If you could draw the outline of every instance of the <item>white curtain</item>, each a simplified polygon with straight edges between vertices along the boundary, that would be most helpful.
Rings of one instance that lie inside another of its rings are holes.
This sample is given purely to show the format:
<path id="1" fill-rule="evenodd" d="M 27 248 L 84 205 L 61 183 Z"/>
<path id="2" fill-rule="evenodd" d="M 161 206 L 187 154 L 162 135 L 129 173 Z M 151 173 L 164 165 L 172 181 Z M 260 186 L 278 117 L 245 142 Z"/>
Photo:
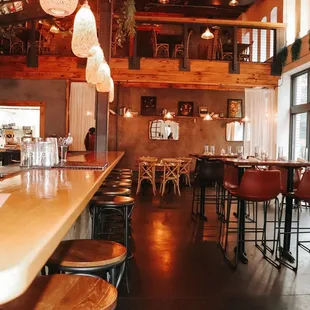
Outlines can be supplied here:
<path id="1" fill-rule="evenodd" d="M 90 127 L 95 127 L 95 100 L 96 90 L 94 86 L 84 82 L 72 82 L 70 89 L 69 119 L 69 131 L 73 138 L 73 143 L 69 150 L 76 151 L 85 151 L 84 139 Z"/>
<path id="2" fill-rule="evenodd" d="M 275 90 L 269 89 L 245 89 L 245 114 L 249 119 L 249 121 L 245 123 L 245 128 L 244 151 L 246 155 L 254 155 L 255 146 L 259 147 L 267 152 L 269 158 L 274 159 L 276 158 L 276 139 L 277 117 L 277 107 Z"/>

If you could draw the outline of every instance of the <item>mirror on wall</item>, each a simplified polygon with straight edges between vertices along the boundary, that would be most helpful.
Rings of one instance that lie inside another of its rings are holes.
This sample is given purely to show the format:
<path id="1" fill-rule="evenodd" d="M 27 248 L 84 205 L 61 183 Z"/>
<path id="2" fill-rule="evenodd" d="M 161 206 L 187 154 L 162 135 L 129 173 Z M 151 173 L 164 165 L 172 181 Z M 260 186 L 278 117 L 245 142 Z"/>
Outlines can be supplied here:
<path id="1" fill-rule="evenodd" d="M 233 121 L 235 122 L 226 123 L 226 140 L 229 141 L 235 141 L 235 142 L 244 140 L 244 123 L 239 123 L 241 122 Z"/>
<path id="2" fill-rule="evenodd" d="M 150 121 L 149 128 L 149 139 L 154 140 L 179 140 L 179 123 L 174 121 L 169 120 L 163 121 L 165 120 L 153 120 L 155 121 Z"/>

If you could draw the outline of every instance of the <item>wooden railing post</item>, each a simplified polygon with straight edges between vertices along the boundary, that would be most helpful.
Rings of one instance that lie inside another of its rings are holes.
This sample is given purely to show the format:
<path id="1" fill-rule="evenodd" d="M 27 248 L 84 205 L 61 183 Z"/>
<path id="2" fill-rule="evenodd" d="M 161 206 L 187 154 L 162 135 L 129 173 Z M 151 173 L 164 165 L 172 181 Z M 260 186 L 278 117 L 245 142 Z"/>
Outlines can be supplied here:
<path id="1" fill-rule="evenodd" d="M 25 47 L 27 51 L 27 66 L 30 67 L 38 67 L 38 56 L 36 44 L 36 39 L 35 41 L 36 35 L 36 30 L 35 21 L 31 21 L 30 43 L 30 45 L 29 49 L 28 50 L 28 46 Z"/>
<path id="2" fill-rule="evenodd" d="M 229 73 L 234 74 L 239 74 L 240 72 L 240 65 L 238 61 L 238 40 L 237 36 L 238 32 L 238 28 L 239 27 L 235 26 L 233 28 L 233 59 L 229 67 Z"/>
<path id="3" fill-rule="evenodd" d="M 190 64 L 188 58 L 187 51 L 187 47 L 188 41 L 187 43 L 188 37 L 188 24 L 183 24 L 183 38 L 184 52 L 183 57 L 180 61 L 180 65 L 179 70 L 182 71 L 190 71 Z"/>
<path id="4" fill-rule="evenodd" d="M 132 38 L 131 36 L 130 43 L 131 41 L 130 46 L 131 44 L 130 50 L 132 50 L 132 55 L 130 55 L 129 60 L 129 69 L 140 69 L 140 57 L 137 56 L 137 31 L 136 33 Z"/>

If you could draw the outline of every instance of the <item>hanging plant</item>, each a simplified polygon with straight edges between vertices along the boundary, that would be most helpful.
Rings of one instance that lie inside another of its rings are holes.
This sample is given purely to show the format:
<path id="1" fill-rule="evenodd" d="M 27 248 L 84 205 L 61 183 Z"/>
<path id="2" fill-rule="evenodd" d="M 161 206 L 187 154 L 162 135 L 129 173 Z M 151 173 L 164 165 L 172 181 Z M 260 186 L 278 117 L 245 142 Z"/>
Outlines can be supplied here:
<path id="1" fill-rule="evenodd" d="M 292 44 L 291 51 L 292 62 L 296 61 L 298 58 L 299 60 L 301 48 L 302 42 L 301 38 L 296 38 L 294 43 Z"/>
<path id="2" fill-rule="evenodd" d="M 287 46 L 285 46 L 278 52 L 277 57 L 278 58 L 280 62 L 282 67 L 285 65 L 288 55 L 288 50 Z"/>
<path id="3" fill-rule="evenodd" d="M 135 21 L 135 12 L 136 12 L 134 0 L 125 0 L 122 7 L 121 12 L 117 21 L 117 25 L 118 27 L 116 33 L 116 42 L 118 46 L 123 47 L 123 44 L 126 40 L 127 36 L 132 36 L 136 33 L 135 26 L 136 28 Z"/>

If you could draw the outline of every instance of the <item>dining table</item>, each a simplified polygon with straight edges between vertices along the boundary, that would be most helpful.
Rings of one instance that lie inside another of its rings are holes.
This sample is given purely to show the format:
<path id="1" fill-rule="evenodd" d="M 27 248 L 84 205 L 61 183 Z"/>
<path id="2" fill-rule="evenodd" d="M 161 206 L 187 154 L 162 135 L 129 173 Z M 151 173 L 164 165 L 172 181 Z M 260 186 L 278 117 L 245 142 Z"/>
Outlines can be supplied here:
<path id="1" fill-rule="evenodd" d="M 282 160 L 284 161 L 276 160 L 261 160 L 249 158 L 244 160 L 227 158 L 221 158 L 222 162 L 227 165 L 233 165 L 238 168 L 238 173 L 239 185 L 245 169 L 256 167 L 265 166 L 263 167 L 276 166 L 287 169 L 288 174 L 287 183 L 287 192 L 292 193 L 294 189 L 294 173 L 295 169 L 305 168 L 310 167 L 310 162 L 304 161 Z M 291 243 L 292 216 L 293 204 L 293 197 L 289 194 L 286 198 L 285 218 L 283 243 L 280 249 L 280 258 L 286 260 L 291 263 L 295 263 L 295 259 L 290 251 Z M 246 214 L 245 210 L 246 205 L 245 200 L 238 200 L 239 206 L 238 218 L 239 220 L 239 240 L 240 240 L 237 254 L 240 261 L 246 264 L 248 260 L 245 250 L 245 220 Z"/>

